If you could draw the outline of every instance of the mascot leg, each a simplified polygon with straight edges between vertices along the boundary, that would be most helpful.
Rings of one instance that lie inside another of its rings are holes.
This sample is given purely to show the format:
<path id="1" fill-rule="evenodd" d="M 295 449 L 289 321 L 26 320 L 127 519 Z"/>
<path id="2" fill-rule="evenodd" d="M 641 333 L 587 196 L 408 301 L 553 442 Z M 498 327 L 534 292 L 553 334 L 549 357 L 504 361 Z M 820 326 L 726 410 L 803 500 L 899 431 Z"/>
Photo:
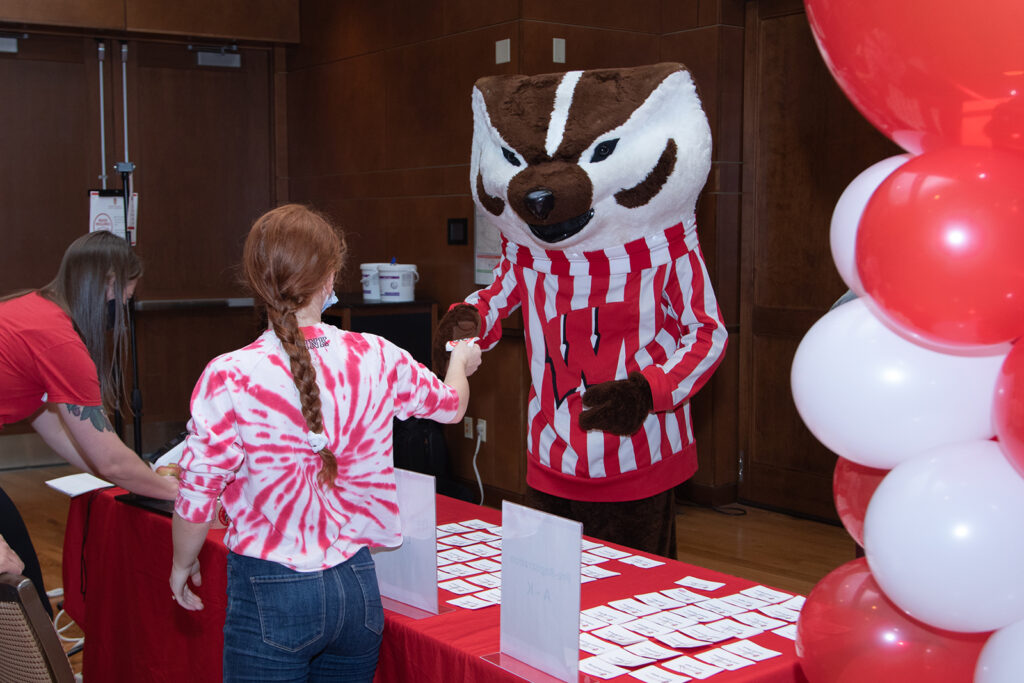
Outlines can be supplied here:
<path id="1" fill-rule="evenodd" d="M 527 486 L 524 505 L 559 516 L 581 522 L 584 535 L 676 560 L 675 505 L 675 491 L 671 489 L 647 498 L 633 501 L 611 502 L 594 502 L 570 500 L 545 493 Z"/>

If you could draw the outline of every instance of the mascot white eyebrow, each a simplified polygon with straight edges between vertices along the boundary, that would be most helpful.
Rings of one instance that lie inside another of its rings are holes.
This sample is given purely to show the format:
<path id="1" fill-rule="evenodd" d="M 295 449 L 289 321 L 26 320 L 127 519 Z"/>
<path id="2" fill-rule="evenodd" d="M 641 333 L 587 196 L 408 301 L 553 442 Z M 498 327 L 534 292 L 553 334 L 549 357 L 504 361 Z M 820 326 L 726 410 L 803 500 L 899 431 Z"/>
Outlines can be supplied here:
<path id="1" fill-rule="evenodd" d="M 502 233 L 502 255 L 492 284 L 453 306 L 440 322 L 435 347 L 436 367 L 444 367 L 443 344 L 454 337 L 478 336 L 485 351 L 501 338 L 501 320 L 522 306 L 531 377 L 528 413 L 528 505 L 583 521 L 587 535 L 674 557 L 672 488 L 691 477 L 698 467 L 688 400 L 705 384 L 722 358 L 728 338 L 698 244 L 694 207 L 711 165 L 711 133 L 690 73 L 681 65 L 668 63 L 634 68 L 592 70 L 534 76 L 493 76 L 477 80 L 472 97 L 474 128 L 470 179 L 474 199 Z"/>

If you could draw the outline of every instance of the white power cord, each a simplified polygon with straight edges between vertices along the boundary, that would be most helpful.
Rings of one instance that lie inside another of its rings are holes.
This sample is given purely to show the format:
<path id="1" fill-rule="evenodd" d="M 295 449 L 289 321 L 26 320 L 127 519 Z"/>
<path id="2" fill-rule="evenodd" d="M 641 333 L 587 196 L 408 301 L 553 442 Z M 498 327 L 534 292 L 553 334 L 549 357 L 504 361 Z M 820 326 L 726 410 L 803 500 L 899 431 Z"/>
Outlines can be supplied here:
<path id="1" fill-rule="evenodd" d="M 473 467 L 479 487 L 480 493 L 480 500 L 479 505 L 483 506 L 484 500 L 484 493 L 482 481 L 477 465 L 477 459 L 482 441 L 480 434 L 478 430 L 475 450 L 472 461 Z"/>
<path id="2" fill-rule="evenodd" d="M 58 623 L 62 616 L 68 614 L 61 608 L 54 617 L 53 622 L 54 627 L 61 642 L 71 644 L 71 647 L 66 649 L 73 649 L 84 643 L 84 636 L 78 637 L 65 637 L 63 632 L 75 625 L 75 623 L 72 619 L 65 625 L 62 628 Z M 59 598 L 63 597 L 64 593 L 62 588 L 57 588 L 47 591 L 47 598 Z"/>

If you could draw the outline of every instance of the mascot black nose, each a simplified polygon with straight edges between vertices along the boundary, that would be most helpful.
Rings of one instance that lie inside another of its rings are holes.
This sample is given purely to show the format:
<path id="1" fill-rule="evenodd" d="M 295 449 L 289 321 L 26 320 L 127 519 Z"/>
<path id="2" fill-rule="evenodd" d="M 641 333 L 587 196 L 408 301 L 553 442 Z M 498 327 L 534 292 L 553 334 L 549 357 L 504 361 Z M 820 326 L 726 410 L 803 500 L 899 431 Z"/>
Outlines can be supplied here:
<path id="1" fill-rule="evenodd" d="M 552 192 L 545 188 L 537 188 L 526 194 L 525 199 L 526 206 L 530 212 L 540 220 L 545 220 L 554 206 L 554 196 Z"/>

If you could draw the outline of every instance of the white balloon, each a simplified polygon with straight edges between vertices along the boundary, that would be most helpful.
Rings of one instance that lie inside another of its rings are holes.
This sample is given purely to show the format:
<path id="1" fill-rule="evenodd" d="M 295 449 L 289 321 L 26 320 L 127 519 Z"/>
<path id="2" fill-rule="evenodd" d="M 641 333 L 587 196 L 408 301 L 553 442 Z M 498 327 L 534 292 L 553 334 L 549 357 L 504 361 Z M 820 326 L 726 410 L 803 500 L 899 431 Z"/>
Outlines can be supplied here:
<path id="1" fill-rule="evenodd" d="M 855 246 L 857 229 L 866 204 L 879 185 L 897 168 L 911 158 L 910 153 L 887 158 L 872 165 L 858 175 L 846 188 L 837 202 L 832 215 L 830 229 L 830 243 L 833 259 L 841 277 L 848 287 L 859 295 L 864 295 L 864 290 L 857 272 L 855 260 Z"/>
<path id="2" fill-rule="evenodd" d="M 1020 683 L 1024 676 L 1024 621 L 1020 621 L 996 631 L 986 642 L 981 651 L 975 671 L 974 683 Z"/>
<path id="3" fill-rule="evenodd" d="M 995 433 L 992 414 L 996 380 L 1005 356 L 956 356 L 923 348 L 895 333 L 873 315 L 862 298 L 832 309 L 807 332 L 796 352 L 791 371 L 791 386 L 798 413 L 815 437 L 834 453 L 867 467 L 889 469 L 907 459 L 938 445 L 991 438 Z"/>
<path id="4" fill-rule="evenodd" d="M 1012 468 L 995 441 L 978 441 L 939 447 L 896 466 L 883 480 L 873 495 L 867 509 L 864 536 L 866 557 L 872 573 L 885 595 L 910 616 L 936 628 L 960 632 L 983 632 L 1000 629 L 1024 618 L 1024 584 L 1021 580 L 1024 552 L 1024 479 Z"/>

